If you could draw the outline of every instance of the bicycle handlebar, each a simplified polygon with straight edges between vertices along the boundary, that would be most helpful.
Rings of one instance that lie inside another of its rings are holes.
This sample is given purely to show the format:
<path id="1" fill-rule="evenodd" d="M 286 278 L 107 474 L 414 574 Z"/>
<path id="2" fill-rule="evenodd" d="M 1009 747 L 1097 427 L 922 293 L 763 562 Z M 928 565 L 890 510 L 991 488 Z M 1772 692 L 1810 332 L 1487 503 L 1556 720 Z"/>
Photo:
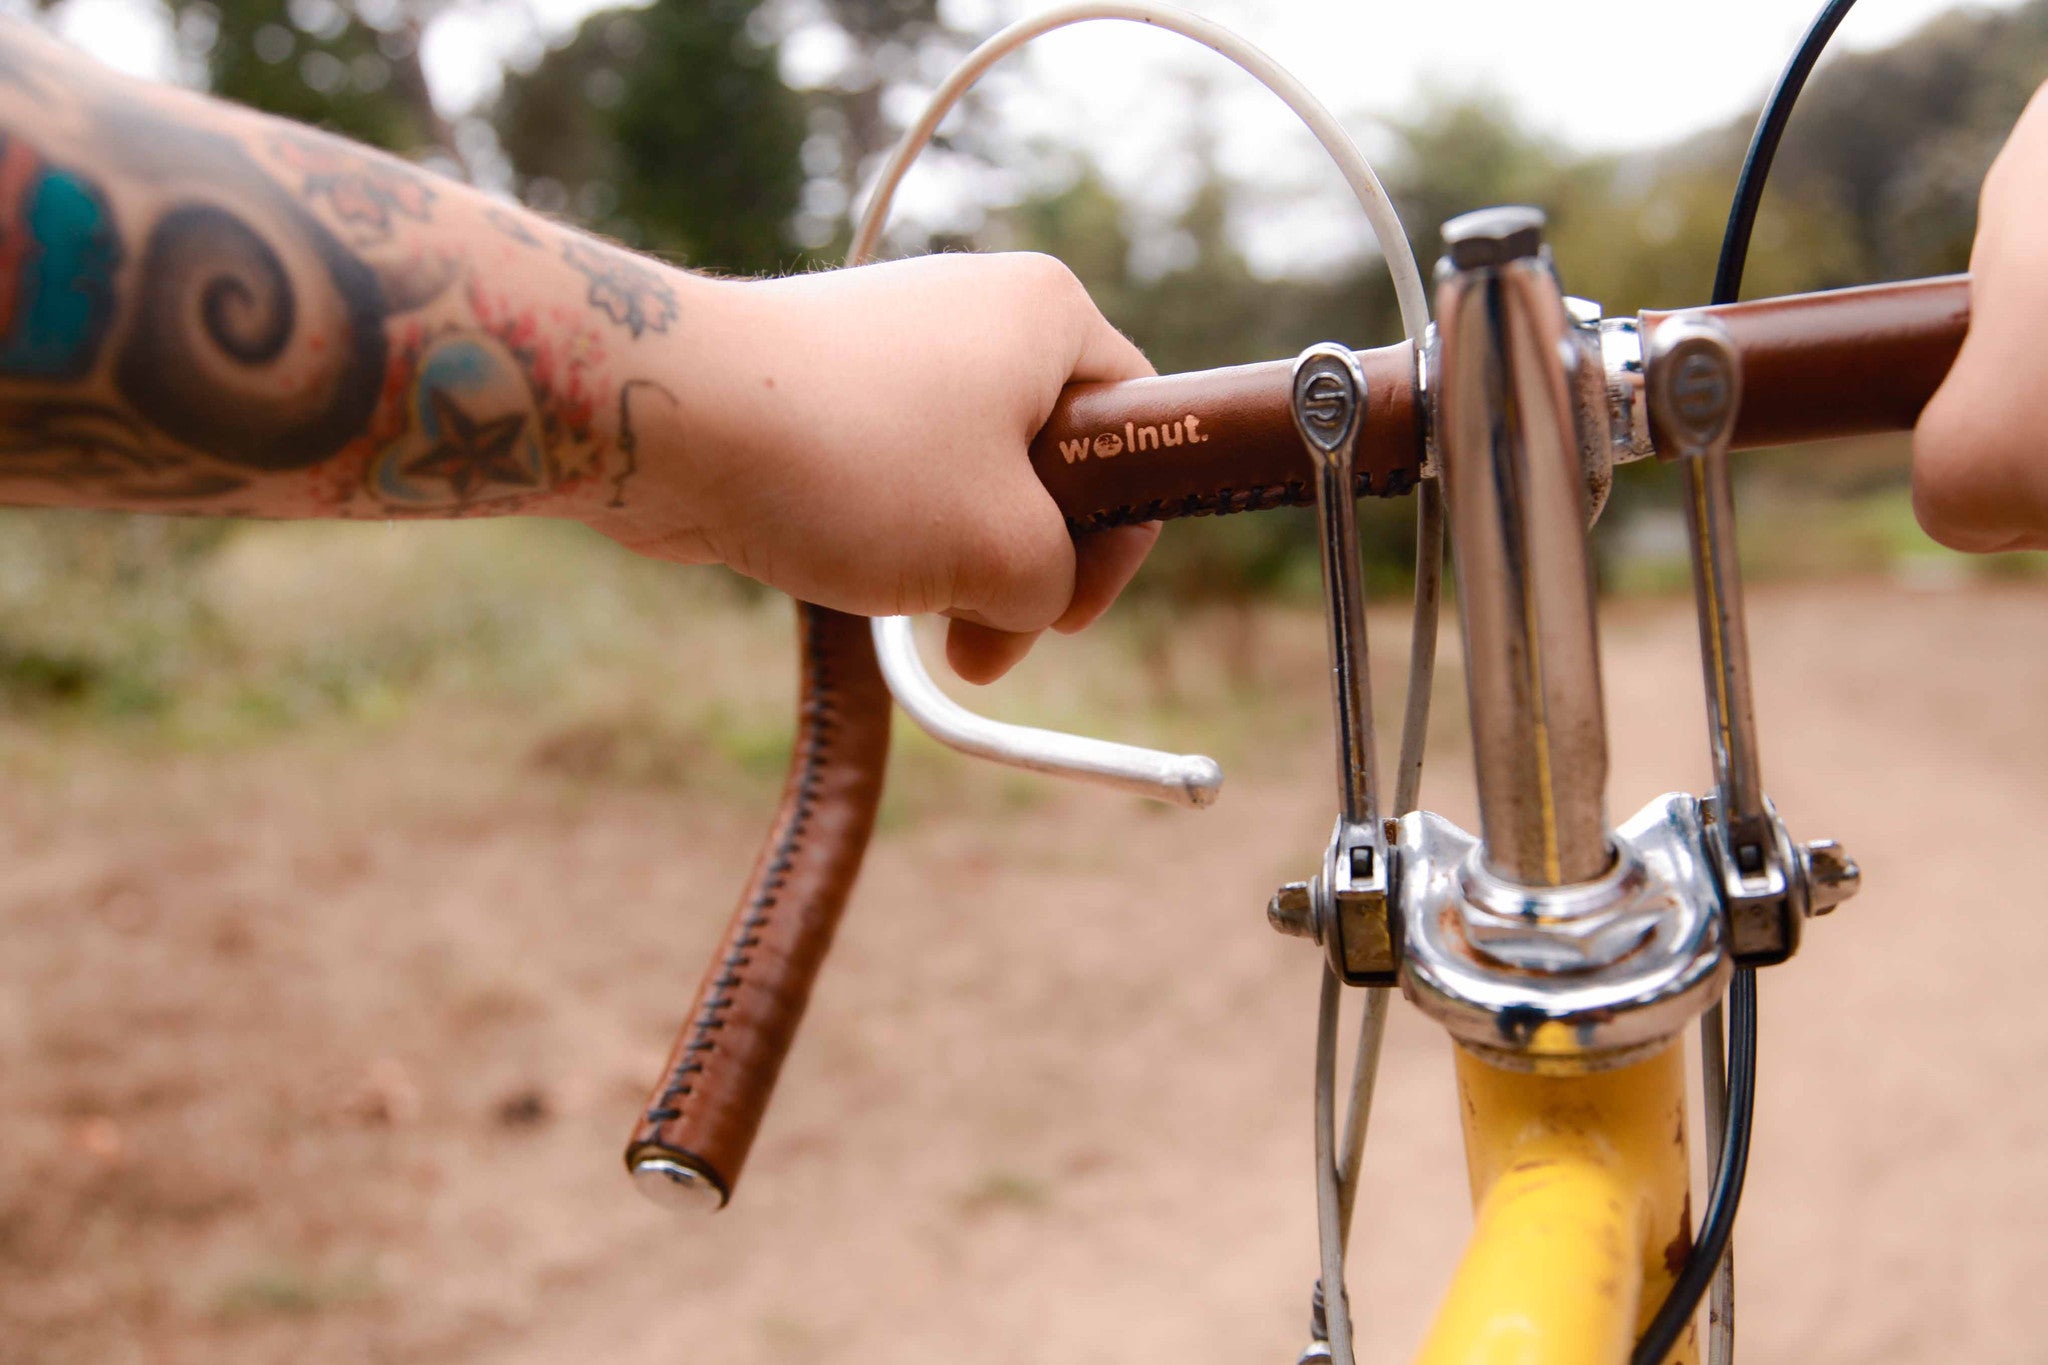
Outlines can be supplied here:
<path id="1" fill-rule="evenodd" d="M 636 1184 L 658 1202 L 688 1209 L 716 1209 L 728 1201 L 753 1141 L 863 858 L 881 793 L 893 707 L 875 658 L 867 619 L 800 603 L 798 630 L 802 661 L 802 691 L 793 757 L 776 818 L 625 1154 Z"/>
<path id="2" fill-rule="evenodd" d="M 665 1203 L 709 1210 L 729 1201 L 860 865 L 879 800 L 888 747 L 890 699 L 877 667 L 866 620 L 800 603 L 803 688 L 793 764 L 766 844 L 625 1155 L 637 1184 Z M 1252 510 L 1313 501 L 1313 470 L 1291 416 L 1291 360 L 1115 383 L 1070 386 L 1032 446 L 1032 463 L 1077 533 L 1130 522 Z M 1969 321 L 1969 278 L 1956 276 L 1689 310 L 1714 315 L 1730 333 L 1743 363 L 1743 398 L 1733 444 L 1748 448 L 1909 429 L 1953 362 Z M 1426 425 L 1413 348 L 1403 344 L 1360 353 L 1370 404 L 1354 457 L 1360 494 L 1391 496 L 1408 491 L 1422 475 Z M 1645 312 L 1638 323 L 1645 354 L 1656 329 L 1680 313 Z"/>
<path id="3" fill-rule="evenodd" d="M 1291 360 L 1127 381 L 1069 386 L 1031 448 L 1032 463 L 1075 532 L 1138 522 L 1311 503 L 1313 468 L 1292 422 Z M 1686 310 L 1683 315 L 1711 314 L 1729 330 L 1743 361 L 1744 399 L 1734 435 L 1736 448 L 1757 448 L 1910 428 L 1955 358 L 1969 320 L 1968 276 L 1954 276 Z M 1368 379 L 1369 409 L 1356 456 L 1359 495 L 1397 496 L 1410 490 L 1422 472 L 1426 420 L 1417 396 L 1415 351 L 1405 343 L 1358 353 Z M 1641 348 L 1647 353 L 1655 330 L 1679 312 L 1645 312 L 1640 319 Z"/>

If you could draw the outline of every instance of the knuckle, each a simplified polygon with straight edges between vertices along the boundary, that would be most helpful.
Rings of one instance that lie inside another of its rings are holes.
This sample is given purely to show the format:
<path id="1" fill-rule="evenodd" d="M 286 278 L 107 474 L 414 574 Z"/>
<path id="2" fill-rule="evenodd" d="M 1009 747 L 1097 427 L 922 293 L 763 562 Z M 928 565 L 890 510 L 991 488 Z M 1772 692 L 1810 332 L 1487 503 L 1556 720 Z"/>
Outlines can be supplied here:
<path id="1" fill-rule="evenodd" d="M 1085 291 L 1079 279 L 1067 265 L 1056 257 L 1041 252 L 1020 252 L 1010 254 L 1011 267 L 1021 285 L 1035 297 L 1056 301 L 1063 304 L 1071 303 L 1075 298 L 1086 298 Z"/>
<path id="2" fill-rule="evenodd" d="M 949 566 L 938 562 L 921 560 L 901 566 L 895 575 L 894 587 L 889 596 L 888 605 L 893 614 L 915 615 L 945 610 L 954 605 L 956 598 L 954 578 Z"/>
<path id="3" fill-rule="evenodd" d="M 1966 394 L 1943 392 L 1931 404 L 1914 436 L 1911 488 L 1915 518 L 1930 538 L 1954 550 L 1981 551 L 2007 546 L 2038 514 L 2039 493 L 2029 473 L 2038 455 L 2021 413 L 1997 410 Z"/>

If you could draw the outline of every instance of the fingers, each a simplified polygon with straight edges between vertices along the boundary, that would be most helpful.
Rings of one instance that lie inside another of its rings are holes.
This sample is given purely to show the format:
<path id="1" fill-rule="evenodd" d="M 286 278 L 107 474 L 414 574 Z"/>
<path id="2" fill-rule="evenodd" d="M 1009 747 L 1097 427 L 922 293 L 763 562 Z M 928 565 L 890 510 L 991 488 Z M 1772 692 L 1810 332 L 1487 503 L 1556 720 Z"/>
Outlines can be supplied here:
<path id="1" fill-rule="evenodd" d="M 1139 348 L 1104 318 L 1082 290 L 1081 298 L 1087 314 L 1080 348 L 1067 382 L 1113 381 L 1153 376 L 1156 372 Z"/>
<path id="2" fill-rule="evenodd" d="M 1127 379 L 1155 373 L 1139 349 L 1104 318 L 1072 272 L 1051 257 L 1022 254 L 1006 258 L 1003 267 L 1032 301 L 1018 320 L 1015 341 L 1057 365 L 1039 371 L 1038 390 L 1013 412 L 1020 423 L 1016 448 L 1004 454 L 999 476 L 976 491 L 989 502 L 986 514 L 960 524 L 947 652 L 955 672 L 972 683 L 992 682 L 1020 661 L 1044 627 L 1077 631 L 1101 615 L 1135 573 L 1157 535 L 1157 526 L 1123 528 L 1076 542 L 1028 463 L 1025 447 L 1067 383 Z M 1058 337 L 1068 337 L 1063 366 Z"/>
<path id="3" fill-rule="evenodd" d="M 1060 618 L 1075 593 L 1076 551 L 1060 514 L 1026 465 L 1020 473 L 1011 471 L 1012 487 L 1006 491 L 994 485 L 974 495 L 986 503 L 975 516 L 962 519 L 955 527 L 953 592 L 948 613 L 1003 632 L 1038 632 Z"/>
<path id="4" fill-rule="evenodd" d="M 1075 586 L 1070 603 L 1051 628 L 1064 634 L 1073 634 L 1096 622 L 1127 586 L 1158 537 L 1161 524 L 1154 522 L 1099 532 L 1081 538 L 1075 545 Z M 1024 658 L 1042 632 L 1034 631 L 1013 632 L 996 629 L 970 610 L 946 612 L 950 619 L 947 640 L 947 660 L 957 675 L 970 683 L 987 684 L 1000 678 Z"/>
<path id="5" fill-rule="evenodd" d="M 1112 604 L 1135 575 L 1161 532 L 1158 521 L 1097 532 L 1076 540 L 1075 586 L 1070 603 L 1051 628 L 1063 634 L 1077 633 L 1095 622 Z"/>
<path id="6" fill-rule="evenodd" d="M 1981 362 L 1966 371 L 1961 363 L 1928 406 L 1914 435 L 1912 480 L 1914 513 L 1928 536 L 1953 549 L 1979 553 L 2048 548 L 2048 443 L 2033 424 L 2048 393 L 2041 393 L 2030 410 L 2015 410 L 2000 387 L 2019 384 L 2018 362 Z"/>
<path id="7" fill-rule="evenodd" d="M 955 616 L 949 623 L 946 648 L 948 662 L 956 674 L 969 683 L 984 684 L 994 682 L 1006 673 L 1028 653 L 1040 632 L 1006 632 Z"/>
<path id="8" fill-rule="evenodd" d="M 1957 362 L 1921 417 L 1914 436 L 1913 495 L 1916 515 L 1929 535 L 1951 548 L 1979 552 L 2048 547 L 2048 437 L 2038 417 L 2048 403 L 2048 362 L 2041 353 L 2039 320 L 2048 314 L 2048 258 L 2037 225 L 2048 212 L 2048 184 L 2038 169 L 2048 158 L 2048 99 L 2038 92 L 1986 180 L 1972 262 L 1972 320 Z"/>

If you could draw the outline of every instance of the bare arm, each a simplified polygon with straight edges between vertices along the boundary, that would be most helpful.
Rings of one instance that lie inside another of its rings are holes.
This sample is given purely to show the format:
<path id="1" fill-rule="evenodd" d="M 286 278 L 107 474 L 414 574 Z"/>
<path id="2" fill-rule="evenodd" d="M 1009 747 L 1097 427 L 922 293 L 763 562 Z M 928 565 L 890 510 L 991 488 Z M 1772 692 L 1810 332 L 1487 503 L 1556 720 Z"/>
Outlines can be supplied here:
<path id="1" fill-rule="evenodd" d="M 527 513 L 577 518 L 641 551 L 690 562 L 722 561 L 808 599 L 851 611 L 944 610 L 989 628 L 956 625 L 954 660 L 971 677 L 999 673 L 1041 627 L 1083 625 L 1113 598 L 1150 544 L 1150 532 L 1109 536 L 1074 549 L 1024 454 L 1064 382 L 1149 372 L 1060 267 L 1032 257 L 955 257 L 761 283 L 717 281 L 669 268 L 304 126 L 115 75 L 26 29 L 0 25 L 0 502 L 286 517 L 386 517 Z"/>

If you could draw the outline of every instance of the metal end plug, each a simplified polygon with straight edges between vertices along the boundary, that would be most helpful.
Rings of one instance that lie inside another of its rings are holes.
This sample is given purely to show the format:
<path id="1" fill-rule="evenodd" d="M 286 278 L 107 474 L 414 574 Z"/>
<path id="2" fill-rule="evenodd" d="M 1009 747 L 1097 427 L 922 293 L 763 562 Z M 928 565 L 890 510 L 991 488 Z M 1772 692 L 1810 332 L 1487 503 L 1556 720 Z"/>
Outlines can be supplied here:
<path id="1" fill-rule="evenodd" d="M 1811 916 L 1825 915 L 1856 894 L 1860 887 L 1860 868 L 1835 840 L 1818 840 L 1803 844 L 1799 854 L 1807 886 L 1807 913 Z"/>
<path id="2" fill-rule="evenodd" d="M 726 1201 L 725 1193 L 709 1175 L 695 1167 L 668 1157 L 649 1156 L 638 1159 L 632 1165 L 631 1176 L 637 1190 L 648 1199 L 666 1209 L 696 1216 L 707 1215 L 721 1209 Z"/>
<path id="3" fill-rule="evenodd" d="M 1546 216 L 1540 208 L 1524 205 L 1488 207 L 1455 217 L 1444 223 L 1441 232 L 1448 261 L 1459 270 L 1503 265 L 1540 254 L 1543 246 Z"/>
<path id="4" fill-rule="evenodd" d="M 1295 881 L 1283 885 L 1270 900 L 1267 910 L 1269 924 L 1280 934 L 1320 942 L 1322 936 L 1316 913 L 1314 890 L 1309 881 Z"/>

